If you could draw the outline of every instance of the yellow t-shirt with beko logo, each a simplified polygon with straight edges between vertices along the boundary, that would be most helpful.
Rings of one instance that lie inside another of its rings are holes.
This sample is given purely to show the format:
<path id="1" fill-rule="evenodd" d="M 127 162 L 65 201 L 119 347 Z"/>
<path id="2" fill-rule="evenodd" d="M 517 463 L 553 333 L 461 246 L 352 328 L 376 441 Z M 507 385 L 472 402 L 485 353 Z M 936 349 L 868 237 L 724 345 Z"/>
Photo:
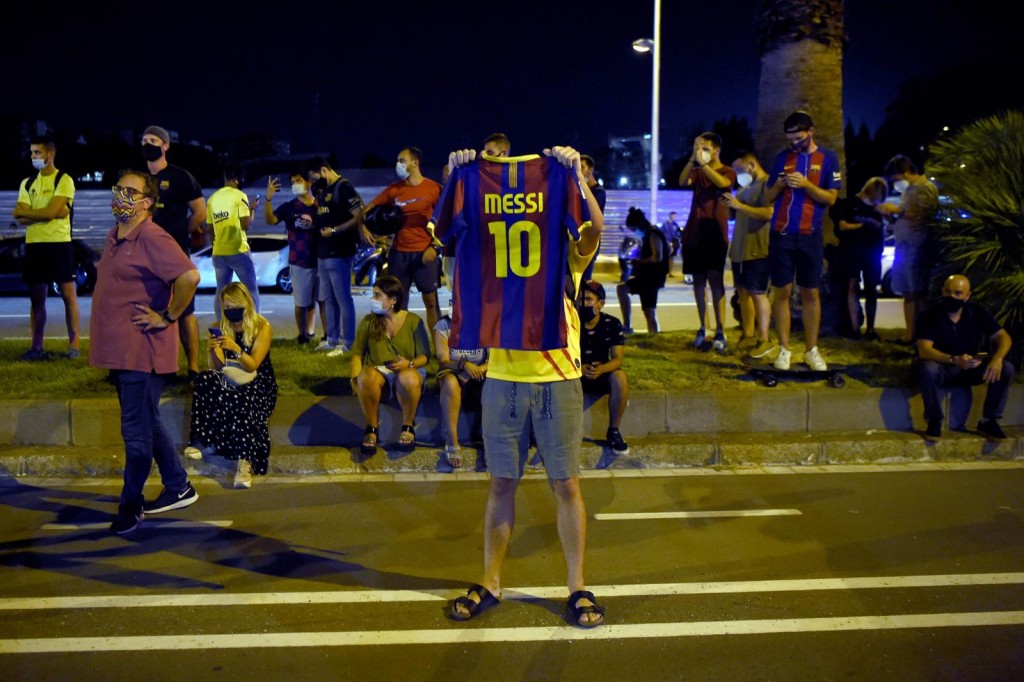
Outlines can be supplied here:
<path id="1" fill-rule="evenodd" d="M 582 368 L 580 344 L 581 325 L 576 307 L 566 296 L 562 298 L 568 330 L 567 347 L 544 351 L 490 348 L 486 378 L 525 383 L 540 383 L 578 379 L 582 377 Z M 577 242 L 569 241 L 569 268 L 575 291 L 581 286 L 583 272 L 595 253 L 580 255 Z M 583 229 L 589 228 L 589 223 L 585 223 Z"/>
<path id="2" fill-rule="evenodd" d="M 47 208 L 55 195 L 67 198 L 69 207 L 73 203 L 75 191 L 74 181 L 67 173 L 63 174 L 58 187 L 53 186 L 58 174 L 56 171 L 48 175 L 39 173 L 22 181 L 16 203 L 28 205 L 33 210 Z M 27 224 L 25 243 L 65 243 L 71 241 L 71 221 L 69 216 Z"/>
<path id="3" fill-rule="evenodd" d="M 226 186 L 213 193 L 207 201 L 207 223 L 211 224 L 214 230 L 212 256 L 228 256 L 248 252 L 249 247 L 245 233 L 241 226 L 241 218 L 250 216 L 250 211 L 247 194 L 234 187 Z"/>

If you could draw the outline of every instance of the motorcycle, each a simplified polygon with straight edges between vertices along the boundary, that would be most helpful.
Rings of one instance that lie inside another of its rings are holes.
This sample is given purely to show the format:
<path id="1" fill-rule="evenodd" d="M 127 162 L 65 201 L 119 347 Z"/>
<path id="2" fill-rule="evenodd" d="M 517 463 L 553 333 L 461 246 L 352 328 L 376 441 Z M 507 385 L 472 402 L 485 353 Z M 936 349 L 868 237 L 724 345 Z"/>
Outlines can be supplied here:
<path id="1" fill-rule="evenodd" d="M 639 256 L 641 245 L 641 240 L 636 237 L 634 231 L 621 225 L 619 228 L 625 234 L 618 248 L 617 256 L 620 269 L 620 282 L 624 282 L 633 274 L 634 262 Z"/>
<path id="2" fill-rule="evenodd" d="M 372 287 L 380 276 L 386 273 L 387 263 L 388 245 L 386 240 L 377 240 L 372 246 L 361 242 L 354 257 L 353 264 L 353 285 Z"/>

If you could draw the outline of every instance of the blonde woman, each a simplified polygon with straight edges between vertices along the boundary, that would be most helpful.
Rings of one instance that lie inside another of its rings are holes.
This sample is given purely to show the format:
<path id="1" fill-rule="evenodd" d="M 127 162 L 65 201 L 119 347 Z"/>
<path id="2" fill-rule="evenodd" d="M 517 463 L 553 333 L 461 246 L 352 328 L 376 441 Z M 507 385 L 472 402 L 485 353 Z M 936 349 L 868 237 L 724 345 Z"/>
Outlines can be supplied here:
<path id="1" fill-rule="evenodd" d="M 222 316 L 219 327 L 210 328 L 209 361 L 211 370 L 203 372 L 195 379 L 190 434 L 191 446 L 185 449 L 184 455 L 199 460 L 205 452 L 237 461 L 234 488 L 250 488 L 253 475 L 267 474 L 270 451 L 268 421 L 276 403 L 278 388 L 270 358 L 271 326 L 267 319 L 257 313 L 253 299 L 247 288 L 241 283 L 230 283 L 221 294 Z"/>

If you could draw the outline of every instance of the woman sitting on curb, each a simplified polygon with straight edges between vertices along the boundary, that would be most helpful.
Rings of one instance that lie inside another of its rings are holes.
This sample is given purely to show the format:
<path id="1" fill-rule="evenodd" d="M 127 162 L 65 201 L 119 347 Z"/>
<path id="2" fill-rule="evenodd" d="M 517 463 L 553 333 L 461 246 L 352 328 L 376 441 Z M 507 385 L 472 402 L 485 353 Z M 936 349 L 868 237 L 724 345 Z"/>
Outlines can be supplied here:
<path id="1" fill-rule="evenodd" d="M 201 459 L 204 451 L 237 461 L 234 488 L 250 488 L 252 475 L 265 475 L 268 469 L 270 445 L 268 421 L 276 404 L 278 388 L 270 358 L 271 324 L 256 311 L 254 300 L 245 286 L 237 282 L 226 285 L 221 295 L 222 316 L 219 328 L 212 328 L 209 343 L 209 362 L 211 369 L 200 373 L 194 381 L 194 394 L 191 415 L 190 441 L 192 446 L 185 448 L 184 455 L 193 459 Z"/>
<path id="2" fill-rule="evenodd" d="M 414 420 L 421 396 L 429 350 L 429 341 L 426 328 L 420 317 L 405 310 L 406 293 L 398 278 L 383 275 L 374 285 L 371 312 L 360 321 L 352 349 L 351 380 L 366 422 L 366 426 L 361 451 L 363 455 L 375 455 L 378 441 L 379 405 L 387 396 L 389 391 L 395 391 L 403 414 L 403 424 L 398 446 L 399 451 L 410 452 L 415 448 Z"/>

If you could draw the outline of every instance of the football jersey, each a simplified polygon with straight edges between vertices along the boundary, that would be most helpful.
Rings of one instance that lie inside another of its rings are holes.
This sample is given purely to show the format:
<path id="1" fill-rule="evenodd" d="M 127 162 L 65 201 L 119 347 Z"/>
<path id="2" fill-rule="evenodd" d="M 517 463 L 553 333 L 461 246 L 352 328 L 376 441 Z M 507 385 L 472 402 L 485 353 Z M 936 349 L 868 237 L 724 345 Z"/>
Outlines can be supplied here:
<path id="1" fill-rule="evenodd" d="M 531 156 L 501 158 L 485 157 L 452 171 L 431 222 L 435 236 L 443 243 L 455 241 L 455 264 L 451 347 L 459 349 L 490 348 L 543 351 L 566 348 L 568 341 L 568 325 L 563 292 L 569 252 L 569 240 L 578 241 L 581 229 L 590 222 L 589 210 L 576 173 L 551 157 Z"/>
<path id="2" fill-rule="evenodd" d="M 813 185 L 827 190 L 840 189 L 842 185 L 842 176 L 838 158 L 834 151 L 819 147 L 812 153 L 798 153 L 787 150 L 779 153 L 773 162 L 770 174 L 772 184 L 784 181 L 783 175 L 796 172 L 803 174 Z M 781 192 L 776 199 L 771 223 L 773 231 L 781 233 L 797 233 L 804 235 L 821 232 L 826 207 L 812 199 L 805 190 L 784 186 Z"/>

